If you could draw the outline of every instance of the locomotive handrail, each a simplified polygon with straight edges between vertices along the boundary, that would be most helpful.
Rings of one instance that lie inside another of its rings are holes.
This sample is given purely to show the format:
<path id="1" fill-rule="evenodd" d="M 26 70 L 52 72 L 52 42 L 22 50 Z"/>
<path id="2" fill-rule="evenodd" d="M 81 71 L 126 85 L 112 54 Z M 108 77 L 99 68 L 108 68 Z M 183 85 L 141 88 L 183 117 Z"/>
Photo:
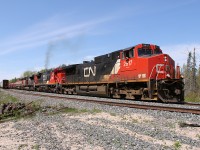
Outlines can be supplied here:
<path id="1" fill-rule="evenodd" d="M 154 69 L 155 69 L 156 65 L 155 65 L 152 70 L 150 74 L 149 79 L 150 80 L 152 74 Z"/>
<path id="2" fill-rule="evenodd" d="M 160 70 L 162 66 L 161 65 L 157 73 L 156 78 L 156 90 L 157 88 L 157 79 L 160 72 Z M 164 65 L 164 64 L 163 63 L 163 65 Z"/>
<path id="3" fill-rule="evenodd" d="M 149 86 L 151 89 L 151 80 L 150 80 L 154 69 L 156 68 L 157 64 L 155 65 L 154 66 L 150 74 L 149 79 Z M 157 88 L 157 79 L 160 72 L 160 70 L 162 66 L 160 66 L 159 70 L 155 72 L 157 73 L 156 78 L 156 90 Z"/>
<path id="4" fill-rule="evenodd" d="M 149 87 L 151 90 L 151 79 L 150 81 L 154 68 L 155 70 L 156 65 L 155 65 L 152 70 L 149 77 Z"/>

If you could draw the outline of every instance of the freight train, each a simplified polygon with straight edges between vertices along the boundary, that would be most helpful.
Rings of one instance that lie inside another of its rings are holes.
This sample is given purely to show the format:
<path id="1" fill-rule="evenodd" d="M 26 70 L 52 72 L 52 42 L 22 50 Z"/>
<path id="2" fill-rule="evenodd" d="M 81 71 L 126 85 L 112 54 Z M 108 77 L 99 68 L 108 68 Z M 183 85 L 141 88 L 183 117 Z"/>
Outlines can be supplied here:
<path id="1" fill-rule="evenodd" d="M 178 66 L 176 67 L 173 59 L 168 55 L 163 53 L 159 46 L 151 44 L 138 44 L 138 45 L 116 51 L 103 55 L 95 57 L 93 61 L 84 61 L 83 63 L 70 65 L 63 67 L 59 67 L 55 69 L 49 70 L 43 73 L 39 72 L 31 76 L 22 78 L 13 83 L 9 83 L 9 87 L 19 89 L 39 91 L 60 93 L 67 94 L 74 94 L 107 97 L 127 99 L 133 99 L 152 100 L 164 102 L 184 102 L 184 84 L 180 74 L 180 70 Z"/>

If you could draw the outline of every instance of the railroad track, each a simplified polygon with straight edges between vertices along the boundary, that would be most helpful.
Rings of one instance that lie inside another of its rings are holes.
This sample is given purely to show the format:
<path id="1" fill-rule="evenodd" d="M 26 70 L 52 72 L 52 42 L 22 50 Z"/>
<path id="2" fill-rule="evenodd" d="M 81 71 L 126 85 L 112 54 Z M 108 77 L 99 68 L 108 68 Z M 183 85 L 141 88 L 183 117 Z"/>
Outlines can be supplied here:
<path id="1" fill-rule="evenodd" d="M 195 106 L 200 106 L 200 104 L 196 103 L 184 102 L 184 105 Z"/>
<path id="2" fill-rule="evenodd" d="M 129 103 L 113 102 L 109 101 L 95 100 L 79 98 L 72 98 L 60 96 L 48 95 L 32 93 L 28 93 L 12 91 L 12 92 L 19 93 L 26 95 L 31 95 L 35 96 L 46 97 L 58 99 L 70 100 L 84 102 L 94 103 L 106 105 L 113 106 L 125 107 L 132 108 L 142 109 L 151 110 L 169 111 L 170 112 L 188 113 L 200 115 L 200 109 L 183 108 L 175 107 L 160 106 L 150 105 L 137 104 Z M 187 105 L 199 106 L 199 104 L 189 103 L 184 103 Z"/>

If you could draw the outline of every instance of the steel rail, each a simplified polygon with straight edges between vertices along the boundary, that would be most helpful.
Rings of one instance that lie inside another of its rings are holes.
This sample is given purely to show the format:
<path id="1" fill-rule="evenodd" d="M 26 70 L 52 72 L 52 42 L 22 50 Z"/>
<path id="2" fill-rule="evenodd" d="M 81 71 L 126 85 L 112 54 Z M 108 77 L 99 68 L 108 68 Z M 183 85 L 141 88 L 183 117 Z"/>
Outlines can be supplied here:
<path id="1" fill-rule="evenodd" d="M 194 106 L 199 106 L 200 108 L 200 103 L 195 103 L 187 102 L 182 103 L 185 105 Z"/>
<path id="2" fill-rule="evenodd" d="M 150 110 L 154 110 L 167 111 L 171 112 L 188 113 L 200 115 L 200 109 L 183 108 L 175 107 L 158 106 L 152 105 L 135 104 L 131 103 L 123 103 L 117 102 L 94 100 L 78 98 L 72 98 L 60 96 L 47 95 L 31 93 L 23 93 L 19 92 L 20 94 L 29 95 L 44 97 L 54 98 L 59 99 L 70 100 L 83 102 L 87 102 L 100 104 L 112 106 L 126 107 L 131 108 L 141 109 Z M 18 92 L 15 91 L 11 91 L 14 92 L 18 93 Z"/>

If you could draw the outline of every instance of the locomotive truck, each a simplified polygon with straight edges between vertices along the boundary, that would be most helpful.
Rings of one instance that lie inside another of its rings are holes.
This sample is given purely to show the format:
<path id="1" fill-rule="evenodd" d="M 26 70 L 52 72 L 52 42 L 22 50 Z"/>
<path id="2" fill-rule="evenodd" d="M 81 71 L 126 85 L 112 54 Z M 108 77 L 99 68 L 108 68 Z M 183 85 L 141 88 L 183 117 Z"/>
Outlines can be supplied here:
<path id="1" fill-rule="evenodd" d="M 95 96 L 119 98 L 127 99 L 131 99 L 154 100 L 164 102 L 184 102 L 184 84 L 180 74 L 180 70 L 178 66 L 176 67 L 173 59 L 168 55 L 163 53 L 159 46 L 151 44 L 138 44 L 138 45 L 115 51 L 110 53 L 95 57 L 93 61 L 84 61 L 83 63 L 70 65 L 63 67 L 59 67 L 55 69 L 46 71 L 45 73 L 37 73 L 30 77 L 23 78 L 14 83 L 10 83 L 10 87 L 13 88 L 60 93 L 69 94 L 90 95 Z"/>

